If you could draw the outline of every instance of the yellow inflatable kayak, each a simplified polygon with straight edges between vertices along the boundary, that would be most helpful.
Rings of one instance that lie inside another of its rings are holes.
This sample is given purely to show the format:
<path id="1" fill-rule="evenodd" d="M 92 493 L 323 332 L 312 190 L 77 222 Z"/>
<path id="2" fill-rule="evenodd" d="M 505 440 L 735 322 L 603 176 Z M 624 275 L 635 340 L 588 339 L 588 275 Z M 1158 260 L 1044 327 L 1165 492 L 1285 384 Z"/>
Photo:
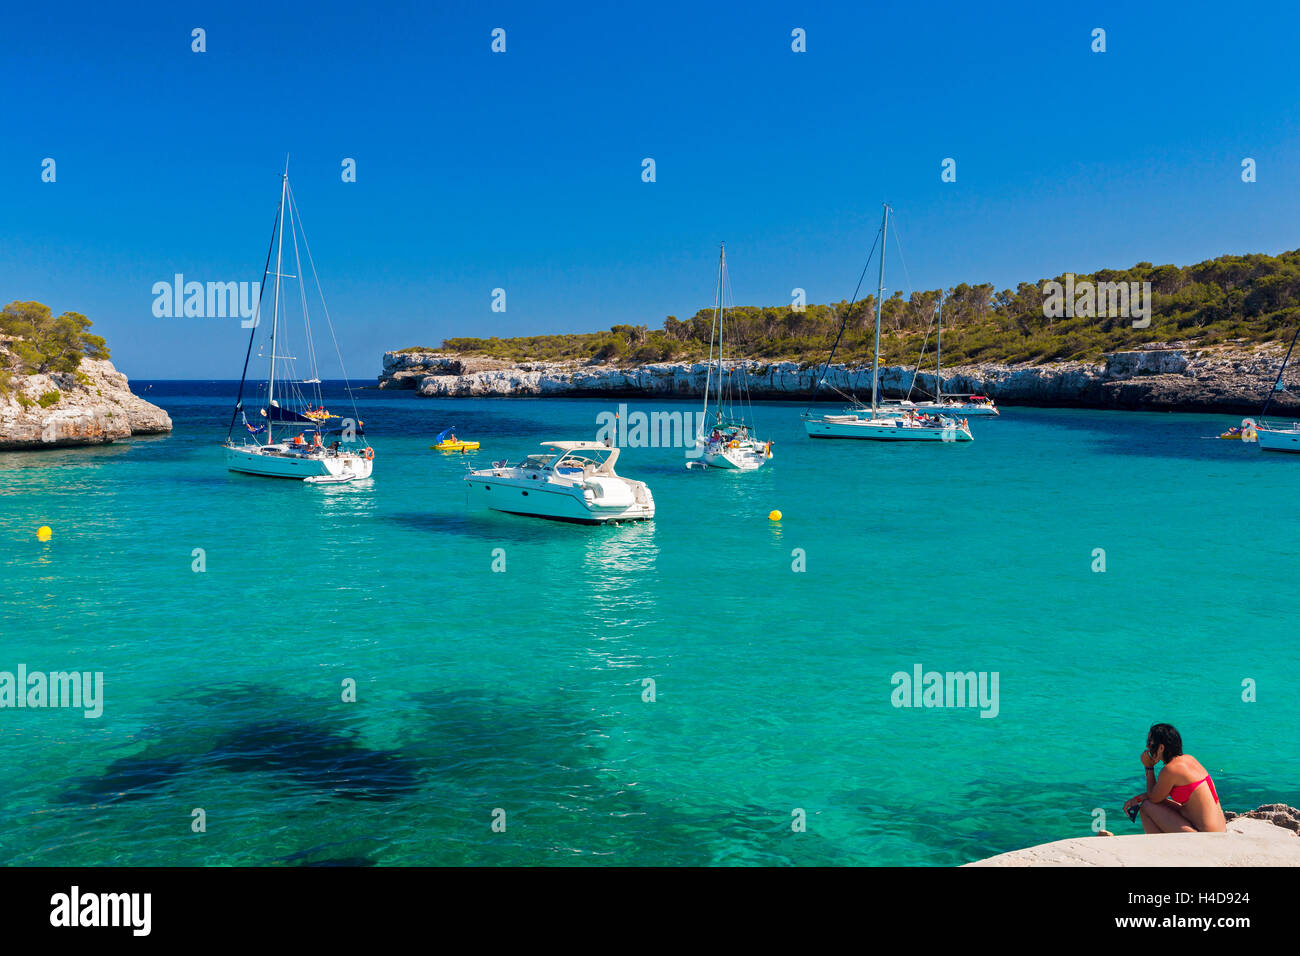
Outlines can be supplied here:
<path id="1" fill-rule="evenodd" d="M 480 443 L 476 441 L 450 440 L 445 440 L 429 447 L 433 450 L 444 451 L 457 451 L 478 450 L 480 447 Z"/>

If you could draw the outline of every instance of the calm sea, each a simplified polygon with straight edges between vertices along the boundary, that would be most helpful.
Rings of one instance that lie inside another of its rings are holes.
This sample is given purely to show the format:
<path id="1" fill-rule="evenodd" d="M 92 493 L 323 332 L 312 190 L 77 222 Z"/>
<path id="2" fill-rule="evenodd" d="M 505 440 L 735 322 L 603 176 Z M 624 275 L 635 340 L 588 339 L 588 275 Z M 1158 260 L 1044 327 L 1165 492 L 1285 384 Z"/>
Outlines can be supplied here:
<path id="1" fill-rule="evenodd" d="M 429 451 L 432 434 L 449 425 L 484 444 L 473 463 L 531 453 L 543 439 L 591 438 L 611 400 L 433 400 L 369 389 L 356 394 L 377 459 L 370 483 L 325 488 L 227 473 L 221 454 L 233 384 L 155 382 L 134 387 L 173 415 L 175 433 L 92 449 L 0 454 L 0 671 L 100 671 L 104 679 L 103 716 L 89 720 L 76 710 L 0 709 L 0 862 L 23 865 L 470 864 L 958 864 L 1033 843 L 1088 834 L 1098 808 L 1116 833 L 1137 832 L 1119 806 L 1142 787 L 1138 759 L 1149 723 L 1169 720 L 1213 775 L 1227 809 L 1300 799 L 1300 654 L 1294 634 L 1300 462 L 1211 437 L 1236 420 L 1222 416 L 1007 409 L 1001 421 L 972 420 L 975 443 L 932 446 L 808 441 L 793 404 L 756 407 L 759 436 L 776 440 L 772 464 L 753 475 L 687 472 L 681 449 L 627 448 L 618 470 L 651 484 L 659 511 L 653 523 L 596 529 L 468 510 L 462 479 L 467 459 Z M 917 667 L 999 675 L 996 717 L 975 707 L 895 708 L 891 675 Z M 628 411 L 694 411 L 696 402 L 628 401 Z"/>

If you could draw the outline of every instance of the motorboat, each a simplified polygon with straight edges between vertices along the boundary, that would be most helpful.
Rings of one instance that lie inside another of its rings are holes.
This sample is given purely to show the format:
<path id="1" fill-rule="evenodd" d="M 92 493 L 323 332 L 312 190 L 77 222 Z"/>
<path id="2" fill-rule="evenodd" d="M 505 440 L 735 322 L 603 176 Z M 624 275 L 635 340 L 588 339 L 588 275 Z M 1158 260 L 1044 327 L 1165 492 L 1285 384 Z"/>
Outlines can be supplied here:
<path id="1" fill-rule="evenodd" d="M 552 441 L 541 443 L 546 452 L 527 456 L 514 465 L 506 461 L 494 462 L 490 468 L 469 471 L 465 476 L 470 500 L 499 512 L 587 524 L 602 524 L 652 519 L 655 512 L 653 497 L 646 483 L 618 476 L 614 467 L 620 452 L 619 448 L 592 441 Z"/>

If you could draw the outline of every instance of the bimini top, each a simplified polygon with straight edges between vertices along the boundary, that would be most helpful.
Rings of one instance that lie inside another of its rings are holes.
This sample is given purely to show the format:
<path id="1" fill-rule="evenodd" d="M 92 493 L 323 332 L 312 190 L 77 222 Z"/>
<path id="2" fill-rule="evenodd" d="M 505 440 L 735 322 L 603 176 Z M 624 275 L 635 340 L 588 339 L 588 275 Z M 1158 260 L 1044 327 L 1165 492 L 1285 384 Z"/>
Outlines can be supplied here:
<path id="1" fill-rule="evenodd" d="M 589 473 L 614 476 L 614 466 L 619 457 L 620 451 L 618 447 L 595 441 L 550 441 L 541 443 L 542 447 L 556 450 L 560 453 L 549 463 L 549 467 L 557 473 L 561 473 L 567 468 L 590 469 Z"/>
<path id="2" fill-rule="evenodd" d="M 597 441 L 546 441 L 541 443 L 541 447 L 554 448 L 561 451 L 590 450 L 597 451 L 605 451 L 616 450 L 611 446 Z"/>

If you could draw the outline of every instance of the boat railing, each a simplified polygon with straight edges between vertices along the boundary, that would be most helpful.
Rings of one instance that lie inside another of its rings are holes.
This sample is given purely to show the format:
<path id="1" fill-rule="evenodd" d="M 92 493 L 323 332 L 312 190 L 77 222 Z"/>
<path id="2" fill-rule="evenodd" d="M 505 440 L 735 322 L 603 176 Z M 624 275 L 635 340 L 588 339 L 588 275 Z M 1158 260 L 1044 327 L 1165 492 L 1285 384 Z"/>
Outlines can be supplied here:
<path id="1" fill-rule="evenodd" d="M 1260 419 L 1254 422 L 1256 430 L 1263 430 L 1277 432 L 1293 432 L 1300 431 L 1300 421 L 1289 420 L 1285 421 Z"/>

